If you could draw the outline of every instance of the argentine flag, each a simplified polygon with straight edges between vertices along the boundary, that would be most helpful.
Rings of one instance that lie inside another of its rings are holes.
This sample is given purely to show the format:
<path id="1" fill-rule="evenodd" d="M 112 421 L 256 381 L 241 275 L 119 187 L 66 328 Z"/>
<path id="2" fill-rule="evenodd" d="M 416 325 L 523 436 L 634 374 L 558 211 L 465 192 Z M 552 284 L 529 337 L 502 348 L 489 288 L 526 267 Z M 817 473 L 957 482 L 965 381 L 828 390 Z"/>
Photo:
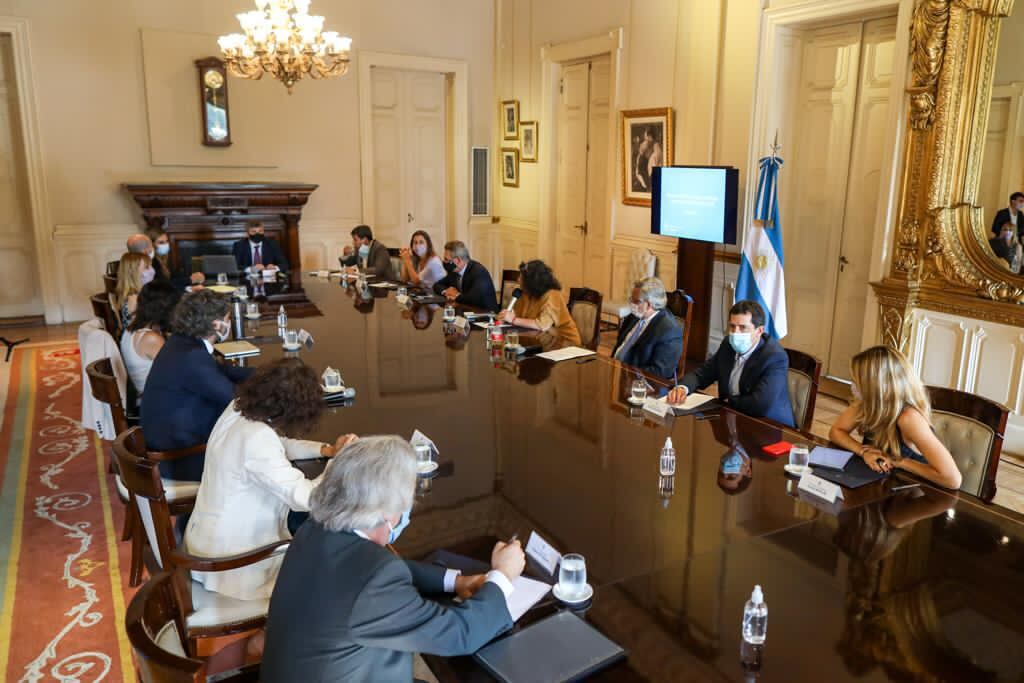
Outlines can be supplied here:
<path id="1" fill-rule="evenodd" d="M 753 220 L 747 226 L 744 235 L 742 255 L 736 289 L 736 300 L 756 300 L 764 309 L 767 315 L 766 330 L 773 338 L 780 339 L 786 336 L 788 330 L 786 313 L 783 246 L 777 201 L 777 185 L 778 171 L 784 161 L 774 156 L 762 158 L 759 163 L 759 175 Z"/>

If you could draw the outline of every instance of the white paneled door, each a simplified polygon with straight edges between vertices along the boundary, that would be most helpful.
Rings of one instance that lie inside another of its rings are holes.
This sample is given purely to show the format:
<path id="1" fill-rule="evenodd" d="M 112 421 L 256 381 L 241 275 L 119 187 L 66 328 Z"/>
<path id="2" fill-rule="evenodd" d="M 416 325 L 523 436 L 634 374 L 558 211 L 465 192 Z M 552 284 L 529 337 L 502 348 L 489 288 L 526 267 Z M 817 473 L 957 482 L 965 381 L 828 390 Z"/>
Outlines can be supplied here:
<path id="1" fill-rule="evenodd" d="M 429 233 L 438 251 L 450 235 L 447 223 L 447 85 L 445 74 L 374 67 L 372 71 L 372 88 L 373 214 L 370 218 L 375 235 L 385 245 L 391 247 L 407 246 L 412 232 L 421 228 Z"/>
<path id="2" fill-rule="evenodd" d="M 25 161 L 21 143 L 21 132 L 18 114 L 18 96 L 14 73 L 13 54 L 10 36 L 0 34 L 0 272 L 4 273 L 4 287 L 0 288 L 0 319 L 43 314 L 43 309 L 37 277 L 33 230 L 27 200 L 28 192 L 25 174 Z"/>
<path id="3" fill-rule="evenodd" d="M 586 286 L 603 291 L 608 287 L 609 276 L 607 182 L 608 142 L 610 119 L 610 57 L 605 56 L 563 67 L 558 102 L 556 220 L 557 253 L 554 265 L 565 288 Z"/>
<path id="4" fill-rule="evenodd" d="M 850 358 L 860 349 L 868 294 L 869 262 L 877 212 L 895 31 L 895 17 L 816 29 L 802 34 L 802 51 L 794 127 L 798 132 L 792 153 L 787 156 L 789 175 L 784 197 L 784 234 L 789 332 L 783 344 L 822 358 L 826 375 L 848 379 Z"/>

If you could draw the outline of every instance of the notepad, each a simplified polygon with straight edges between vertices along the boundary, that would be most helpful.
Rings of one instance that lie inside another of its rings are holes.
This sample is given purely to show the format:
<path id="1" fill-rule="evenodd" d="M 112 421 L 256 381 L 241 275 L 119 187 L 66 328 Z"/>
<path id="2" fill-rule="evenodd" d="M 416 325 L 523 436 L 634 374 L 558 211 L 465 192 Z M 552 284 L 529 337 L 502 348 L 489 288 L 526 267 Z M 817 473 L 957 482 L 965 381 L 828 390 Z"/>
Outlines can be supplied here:
<path id="1" fill-rule="evenodd" d="M 261 354 L 260 348 L 247 341 L 233 341 L 231 342 L 225 342 L 214 345 L 214 350 L 225 358 L 234 358 L 252 356 Z"/>
<path id="2" fill-rule="evenodd" d="M 513 621 L 517 620 L 544 598 L 551 589 L 550 584 L 520 575 L 512 584 L 514 589 L 512 593 L 506 600 L 506 604 Z M 447 568 L 460 570 L 464 574 L 484 574 L 491 569 L 487 563 L 475 559 L 444 550 L 438 550 L 426 558 L 425 562 Z"/>
<path id="3" fill-rule="evenodd" d="M 675 414 L 696 409 L 713 400 L 715 397 L 704 394 L 695 393 L 687 395 L 682 404 L 669 404 L 666 396 L 655 399 L 650 397 L 644 400 L 644 409 L 660 416 L 664 416 L 670 410 Z"/>
<path id="4" fill-rule="evenodd" d="M 594 351 L 576 346 L 571 346 L 564 348 L 537 354 L 537 358 L 543 358 L 554 362 L 558 362 L 571 359 L 589 356 L 596 355 Z"/>
<path id="5" fill-rule="evenodd" d="M 809 464 L 840 470 L 844 469 L 852 456 L 852 452 L 843 450 L 817 446 L 809 453 Z"/>

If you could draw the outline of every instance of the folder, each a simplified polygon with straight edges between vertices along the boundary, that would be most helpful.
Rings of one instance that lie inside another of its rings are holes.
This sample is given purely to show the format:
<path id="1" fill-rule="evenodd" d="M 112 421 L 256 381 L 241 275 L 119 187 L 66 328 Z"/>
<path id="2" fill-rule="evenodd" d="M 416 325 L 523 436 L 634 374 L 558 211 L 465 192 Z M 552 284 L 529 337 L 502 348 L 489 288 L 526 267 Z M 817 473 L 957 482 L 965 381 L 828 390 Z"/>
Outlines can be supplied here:
<path id="1" fill-rule="evenodd" d="M 501 639 L 494 641 L 474 654 L 474 659 L 493 676 L 504 683 L 560 683 L 580 680 L 625 658 L 626 650 L 606 637 L 585 621 L 568 610 L 564 610 Z"/>
<path id="2" fill-rule="evenodd" d="M 884 479 L 888 474 L 872 471 L 860 457 L 851 457 L 843 469 L 836 469 L 825 466 L 811 464 L 813 472 L 816 476 L 849 489 L 854 489 Z"/>

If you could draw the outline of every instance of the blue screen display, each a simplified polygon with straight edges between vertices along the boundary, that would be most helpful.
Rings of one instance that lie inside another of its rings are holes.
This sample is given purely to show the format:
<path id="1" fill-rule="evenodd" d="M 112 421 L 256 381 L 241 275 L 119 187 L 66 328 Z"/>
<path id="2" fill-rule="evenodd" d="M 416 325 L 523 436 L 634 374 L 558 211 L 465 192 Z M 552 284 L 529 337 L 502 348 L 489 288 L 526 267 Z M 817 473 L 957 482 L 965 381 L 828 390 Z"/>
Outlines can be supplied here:
<path id="1" fill-rule="evenodd" d="M 666 167 L 661 169 L 659 201 L 651 210 L 657 209 L 658 233 L 665 236 L 713 242 L 725 242 L 725 226 L 727 190 L 727 170 L 723 168 L 681 168 Z M 655 185 L 656 193 L 659 188 Z"/>

